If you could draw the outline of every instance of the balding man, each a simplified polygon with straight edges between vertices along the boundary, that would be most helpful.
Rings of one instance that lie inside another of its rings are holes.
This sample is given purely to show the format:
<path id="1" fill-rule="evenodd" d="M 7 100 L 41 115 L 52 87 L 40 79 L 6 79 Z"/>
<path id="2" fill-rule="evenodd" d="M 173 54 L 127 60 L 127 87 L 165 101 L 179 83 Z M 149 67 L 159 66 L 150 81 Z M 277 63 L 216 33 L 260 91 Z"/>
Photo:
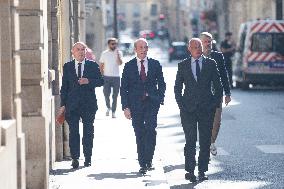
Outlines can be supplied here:
<path id="1" fill-rule="evenodd" d="M 79 167 L 80 147 L 79 120 L 82 119 L 83 125 L 83 151 L 85 158 L 84 166 L 91 166 L 91 160 L 93 143 L 94 131 L 93 123 L 94 121 L 96 112 L 98 108 L 96 96 L 95 92 L 95 88 L 103 85 L 103 79 L 100 72 L 99 66 L 92 61 L 85 59 L 86 49 L 86 45 L 81 42 L 76 42 L 73 46 L 71 51 L 74 59 L 72 61 L 65 63 L 63 69 L 62 84 L 60 93 L 61 101 L 61 105 L 60 112 L 65 112 L 65 117 L 67 122 L 69 126 L 69 144 L 72 161 L 71 166 L 75 169 Z"/>
<path id="2" fill-rule="evenodd" d="M 148 43 L 145 38 L 137 39 L 134 44 L 136 55 L 136 57 L 128 62 L 125 66 L 122 74 L 121 85 L 121 98 L 122 108 L 127 119 L 132 119 L 132 123 L 136 138 L 138 158 L 140 168 L 139 172 L 143 174 L 152 169 L 152 161 L 155 149 L 156 141 L 157 114 L 159 110 L 160 104 L 163 104 L 166 86 L 163 75 L 162 67 L 158 61 L 147 57 Z"/>
<path id="3" fill-rule="evenodd" d="M 176 76 L 175 86 L 174 87 L 175 97 L 180 110 L 181 121 L 185 136 L 186 142 L 184 149 L 185 163 L 185 171 L 186 169 L 185 179 L 189 180 L 192 182 L 196 182 L 196 177 L 194 174 L 196 163 L 195 157 L 196 153 L 197 127 L 199 131 L 199 144 L 198 171 L 199 181 L 208 180 L 204 173 L 208 170 L 208 166 L 210 154 L 210 141 L 214 115 L 217 106 L 219 106 L 222 95 L 222 91 L 220 77 L 214 60 L 203 56 L 203 48 L 201 40 L 197 38 L 192 38 L 189 42 L 188 49 L 191 55 L 189 57 L 178 64 L 178 70 Z M 212 92 L 212 88 L 214 89 L 214 93 Z"/>

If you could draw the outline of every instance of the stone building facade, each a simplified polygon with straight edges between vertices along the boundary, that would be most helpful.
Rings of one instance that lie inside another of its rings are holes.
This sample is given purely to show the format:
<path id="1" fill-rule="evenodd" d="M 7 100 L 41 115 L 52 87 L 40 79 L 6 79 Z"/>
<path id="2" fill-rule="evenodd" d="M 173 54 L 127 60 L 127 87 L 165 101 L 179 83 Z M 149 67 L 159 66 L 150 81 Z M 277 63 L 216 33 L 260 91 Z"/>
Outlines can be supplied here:
<path id="1" fill-rule="evenodd" d="M 139 36 L 139 32 L 142 30 L 150 30 L 156 32 L 160 29 L 160 23 L 159 23 L 161 11 L 162 7 L 161 0 L 138 0 L 134 1 L 130 0 L 120 0 L 118 4 L 118 15 L 119 23 L 124 25 L 124 28 L 131 28 L 133 33 L 135 36 Z"/>
<path id="2" fill-rule="evenodd" d="M 278 0 L 249 0 L 251 1 L 241 0 L 237 1 L 231 0 L 215 0 L 215 9 L 218 15 L 218 32 L 221 40 L 223 39 L 226 31 L 232 31 L 235 41 L 237 37 L 240 24 L 244 22 L 259 19 L 276 19 L 276 10 L 277 4 L 276 4 Z M 282 20 L 283 16 L 284 5 L 283 0 L 282 1 Z"/>
<path id="3" fill-rule="evenodd" d="M 14 0 L 1 0 L 0 5 L 0 85 L 0 179 L 0 189 L 48 189 L 49 176 L 49 172 L 52 167 L 55 160 L 60 160 L 69 153 L 67 148 L 68 138 L 66 133 L 68 133 L 68 124 L 63 127 L 55 127 L 55 115 L 60 103 L 59 94 L 63 64 L 72 58 L 70 52 L 72 44 L 78 40 L 85 41 L 85 33 L 84 0 L 77 1 L 78 5 L 74 6 L 75 1 L 63 0 L 28 0 L 24 1 Z M 74 7 L 78 7 L 76 13 L 75 15 Z"/>

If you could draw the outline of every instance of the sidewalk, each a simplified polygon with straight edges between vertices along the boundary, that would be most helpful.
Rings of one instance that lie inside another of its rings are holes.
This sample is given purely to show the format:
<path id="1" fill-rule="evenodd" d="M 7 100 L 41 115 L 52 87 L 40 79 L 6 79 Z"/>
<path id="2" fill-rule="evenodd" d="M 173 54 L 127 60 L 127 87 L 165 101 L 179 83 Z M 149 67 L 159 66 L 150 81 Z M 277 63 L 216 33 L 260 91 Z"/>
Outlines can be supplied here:
<path id="1" fill-rule="evenodd" d="M 67 189 L 80 188 L 89 189 L 93 188 L 100 189 L 138 189 L 142 188 L 163 189 L 168 189 L 170 188 L 168 184 L 163 170 L 163 166 L 160 157 L 159 152 L 155 152 L 153 163 L 155 170 L 147 172 L 146 176 L 142 176 L 138 173 L 139 167 L 137 159 L 135 135 L 130 121 L 125 119 L 125 118 L 121 110 L 117 112 L 117 118 L 113 119 L 105 116 L 103 110 L 100 110 L 97 114 L 94 125 L 95 129 L 94 136 L 94 144 L 92 162 L 92 167 L 83 168 L 84 158 L 82 151 L 79 161 L 81 166 L 76 170 L 71 169 L 71 161 L 56 162 L 55 169 L 50 174 L 49 189 Z"/>

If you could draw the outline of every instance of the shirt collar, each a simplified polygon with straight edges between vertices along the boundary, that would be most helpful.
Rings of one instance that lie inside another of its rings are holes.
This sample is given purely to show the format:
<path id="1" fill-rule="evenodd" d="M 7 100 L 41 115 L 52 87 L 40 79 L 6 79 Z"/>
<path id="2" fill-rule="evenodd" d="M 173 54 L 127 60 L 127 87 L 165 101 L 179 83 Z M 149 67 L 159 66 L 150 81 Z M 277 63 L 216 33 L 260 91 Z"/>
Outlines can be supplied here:
<path id="1" fill-rule="evenodd" d="M 199 62 L 202 62 L 203 58 L 203 56 L 201 56 L 198 58 Z M 191 63 L 195 63 L 195 62 L 196 58 L 195 60 L 192 56 L 191 59 Z"/>
<path id="2" fill-rule="evenodd" d="M 138 62 L 141 62 L 141 58 L 140 60 L 137 56 L 136 58 Z M 147 57 L 146 57 L 143 59 L 145 63 L 147 61 Z"/>
<path id="3" fill-rule="evenodd" d="M 75 59 L 75 64 L 78 65 L 79 61 Z M 81 63 L 84 65 L 85 65 L 85 58 Z"/>

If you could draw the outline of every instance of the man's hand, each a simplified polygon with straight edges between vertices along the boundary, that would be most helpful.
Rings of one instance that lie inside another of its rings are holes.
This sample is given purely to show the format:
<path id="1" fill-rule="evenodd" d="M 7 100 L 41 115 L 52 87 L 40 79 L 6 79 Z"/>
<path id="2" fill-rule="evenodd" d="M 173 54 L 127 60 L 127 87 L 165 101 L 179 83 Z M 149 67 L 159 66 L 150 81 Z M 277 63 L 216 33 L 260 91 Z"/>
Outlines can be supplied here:
<path id="1" fill-rule="evenodd" d="M 125 108 L 127 109 L 124 109 L 124 114 L 127 119 L 131 119 L 131 113 L 129 108 Z"/>
<path id="2" fill-rule="evenodd" d="M 225 96 L 225 105 L 227 106 L 231 100 L 231 97 L 229 96 Z"/>
<path id="3" fill-rule="evenodd" d="M 116 49 L 117 57 L 117 61 L 118 65 L 121 65 L 123 63 L 118 49 Z"/>
<path id="4" fill-rule="evenodd" d="M 61 114 L 65 112 L 65 106 L 63 106 L 59 108 L 58 113 L 59 114 Z"/>
<path id="5" fill-rule="evenodd" d="M 90 81 L 86 78 L 79 78 L 78 83 L 81 85 L 88 84 L 89 82 Z"/>

